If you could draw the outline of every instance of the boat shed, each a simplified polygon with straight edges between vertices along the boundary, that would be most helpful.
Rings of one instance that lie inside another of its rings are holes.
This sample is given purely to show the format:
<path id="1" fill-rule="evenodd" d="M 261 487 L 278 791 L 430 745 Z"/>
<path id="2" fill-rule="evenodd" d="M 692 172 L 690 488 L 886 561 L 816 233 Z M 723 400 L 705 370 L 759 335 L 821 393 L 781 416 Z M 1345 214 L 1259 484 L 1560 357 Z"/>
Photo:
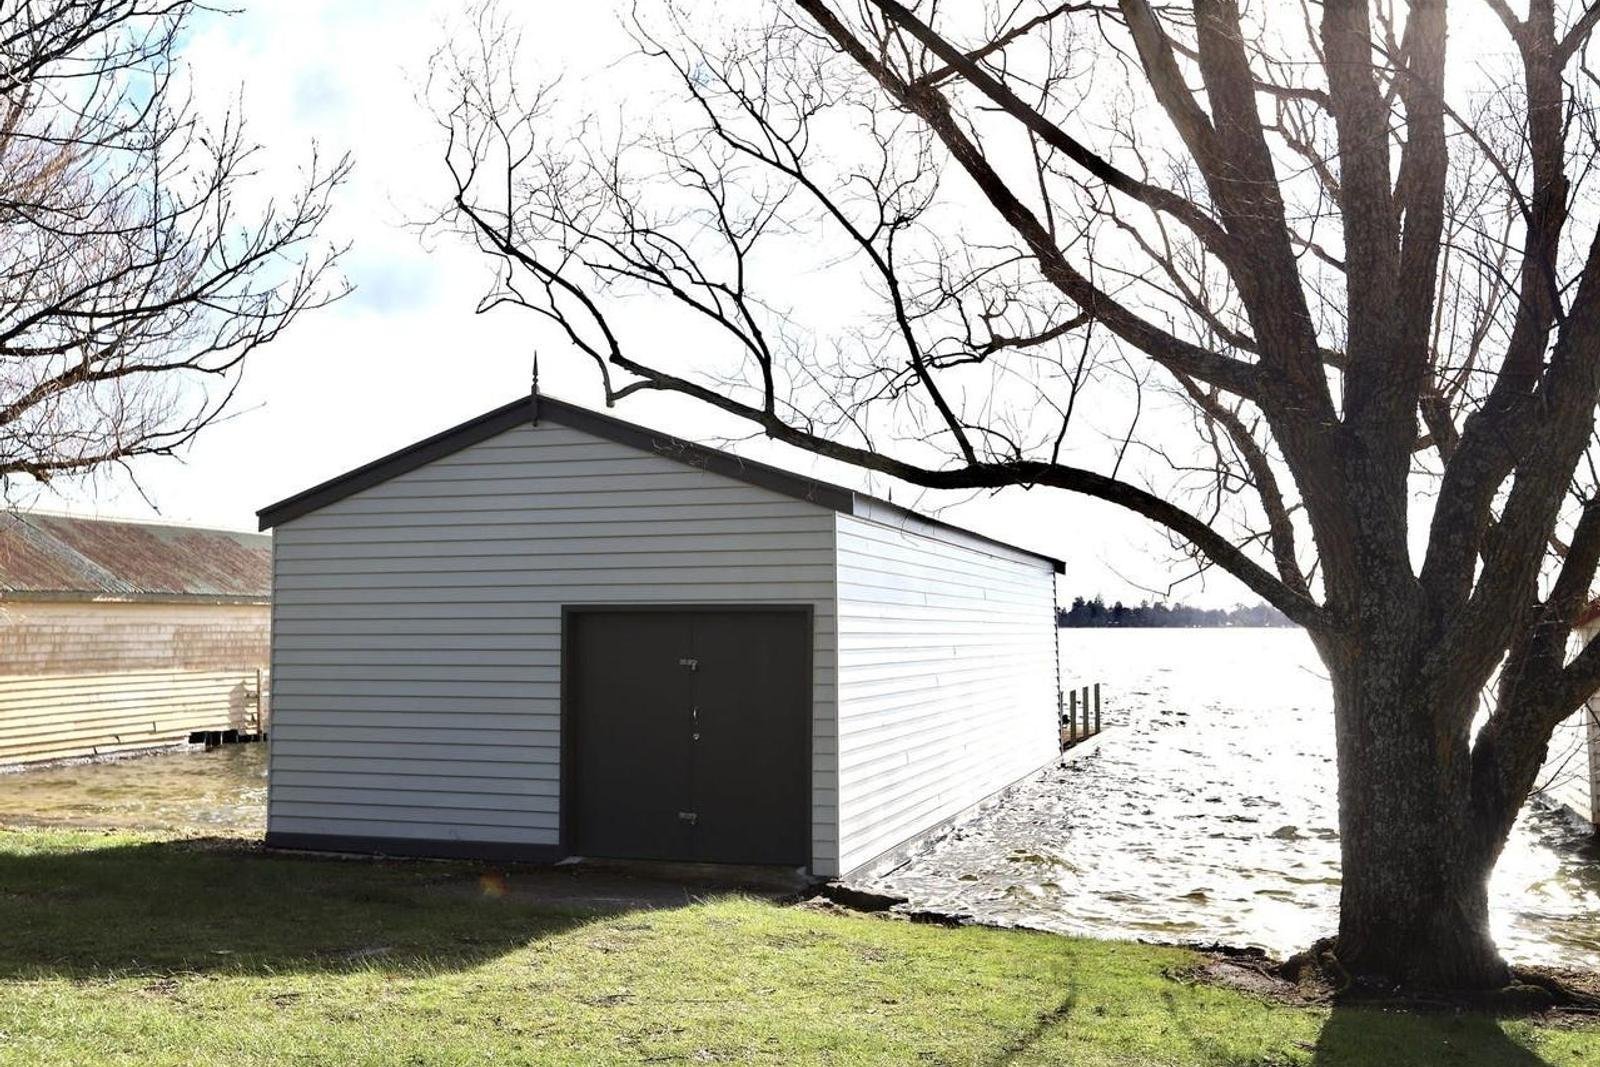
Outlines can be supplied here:
<path id="1" fill-rule="evenodd" d="M 566 402 L 528 396 L 263 510 L 259 521 L 274 534 L 273 715 L 267 843 L 276 847 L 548 861 L 572 856 L 789 866 L 825 877 L 880 866 L 1058 756 L 1059 676 L 1054 609 L 1058 560 L 921 516 L 887 502 L 688 442 Z"/>
<path id="2" fill-rule="evenodd" d="M 261 694 L 269 644 L 271 538 L 254 533 L 0 510 L 0 766 L 117 754 L 186 743 L 196 734 L 260 734 L 263 722 Z"/>

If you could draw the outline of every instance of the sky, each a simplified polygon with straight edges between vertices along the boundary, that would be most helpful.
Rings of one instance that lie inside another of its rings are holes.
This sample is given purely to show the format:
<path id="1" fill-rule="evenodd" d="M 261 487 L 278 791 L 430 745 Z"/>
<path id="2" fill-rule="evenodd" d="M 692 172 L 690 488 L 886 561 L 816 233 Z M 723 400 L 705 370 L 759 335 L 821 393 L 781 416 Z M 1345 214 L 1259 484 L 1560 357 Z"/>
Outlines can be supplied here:
<path id="1" fill-rule="evenodd" d="M 351 242 L 343 267 L 354 293 L 333 306 L 306 315 L 274 343 L 252 355 L 233 411 L 180 459 L 147 458 L 134 465 L 134 481 L 113 475 L 21 495 L 18 502 L 43 509 L 254 529 L 256 512 L 266 505 L 526 393 L 534 351 L 533 322 L 513 308 L 476 315 L 489 267 L 477 253 L 447 241 L 425 241 L 407 224 L 437 206 L 446 190 L 435 127 L 419 95 L 428 56 L 444 41 L 462 0 L 247 0 L 239 14 L 209 14 L 197 22 L 184 53 L 202 106 L 218 111 L 237 101 L 252 139 L 262 144 L 268 177 L 281 173 L 287 189 L 315 143 L 326 156 L 350 152 L 356 168 L 336 203 L 330 238 Z M 761 440 L 735 449 L 802 473 L 851 484 L 980 532 L 1065 559 L 1061 592 L 1139 601 L 1189 572 L 1160 532 L 1110 505 L 1048 489 L 976 496 L 928 493 L 823 463 L 805 453 Z M 629 48 L 619 23 L 620 2 L 588 0 L 584 3 L 513 5 L 526 16 L 525 51 L 541 76 L 559 70 L 577 77 L 627 77 L 611 64 Z M 626 401 L 614 414 L 713 445 L 741 436 L 742 428 L 674 397 Z M 547 393 L 598 407 L 601 387 L 582 357 L 540 336 L 541 385 Z M 1211 606 L 1258 600 L 1226 575 L 1181 585 L 1177 598 Z"/>

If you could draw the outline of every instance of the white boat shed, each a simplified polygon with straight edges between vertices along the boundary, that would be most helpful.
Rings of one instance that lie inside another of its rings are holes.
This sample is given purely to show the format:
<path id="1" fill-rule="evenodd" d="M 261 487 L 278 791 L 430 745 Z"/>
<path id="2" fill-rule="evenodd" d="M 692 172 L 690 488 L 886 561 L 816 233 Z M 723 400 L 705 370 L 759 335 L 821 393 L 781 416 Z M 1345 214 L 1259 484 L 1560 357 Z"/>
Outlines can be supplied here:
<path id="1" fill-rule="evenodd" d="M 784 865 L 827 877 L 877 866 L 1058 756 L 1059 672 L 1054 611 L 1057 560 L 950 526 L 862 494 L 745 460 L 554 399 L 526 397 L 261 511 L 261 528 L 274 530 L 269 846 L 536 861 L 577 856 Z"/>

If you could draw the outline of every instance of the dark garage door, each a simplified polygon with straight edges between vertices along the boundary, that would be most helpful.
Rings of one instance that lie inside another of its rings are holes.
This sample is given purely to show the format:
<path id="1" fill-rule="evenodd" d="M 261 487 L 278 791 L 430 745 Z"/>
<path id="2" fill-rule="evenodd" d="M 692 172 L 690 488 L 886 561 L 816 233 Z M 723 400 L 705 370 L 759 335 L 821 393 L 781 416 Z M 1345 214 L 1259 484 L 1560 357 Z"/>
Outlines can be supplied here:
<path id="1" fill-rule="evenodd" d="M 569 836 L 575 853 L 586 856 L 805 866 L 809 860 L 810 644 L 809 611 L 671 610 L 573 610 L 567 622 L 567 696 Z"/>

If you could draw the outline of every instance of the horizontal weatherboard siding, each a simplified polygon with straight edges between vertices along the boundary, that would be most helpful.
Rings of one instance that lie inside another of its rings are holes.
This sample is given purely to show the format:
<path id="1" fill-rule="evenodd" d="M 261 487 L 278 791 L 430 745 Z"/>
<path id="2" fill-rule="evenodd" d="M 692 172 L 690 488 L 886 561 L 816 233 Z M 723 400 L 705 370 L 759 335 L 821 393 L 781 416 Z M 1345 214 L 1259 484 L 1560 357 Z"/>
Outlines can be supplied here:
<path id="1" fill-rule="evenodd" d="M 283 842 L 410 841 L 435 852 L 453 842 L 555 847 L 560 841 L 560 710 L 562 605 L 649 604 L 777 604 L 810 606 L 814 615 L 812 866 L 823 875 L 837 869 L 834 757 L 834 511 L 558 424 L 520 425 L 286 521 L 275 531 L 274 722 L 268 831 Z"/>
<path id="2" fill-rule="evenodd" d="M 838 518 L 838 787 L 842 871 L 860 868 L 980 802 L 1048 762 L 1058 752 L 1053 573 L 1047 563 L 976 540 L 842 514 Z"/>

